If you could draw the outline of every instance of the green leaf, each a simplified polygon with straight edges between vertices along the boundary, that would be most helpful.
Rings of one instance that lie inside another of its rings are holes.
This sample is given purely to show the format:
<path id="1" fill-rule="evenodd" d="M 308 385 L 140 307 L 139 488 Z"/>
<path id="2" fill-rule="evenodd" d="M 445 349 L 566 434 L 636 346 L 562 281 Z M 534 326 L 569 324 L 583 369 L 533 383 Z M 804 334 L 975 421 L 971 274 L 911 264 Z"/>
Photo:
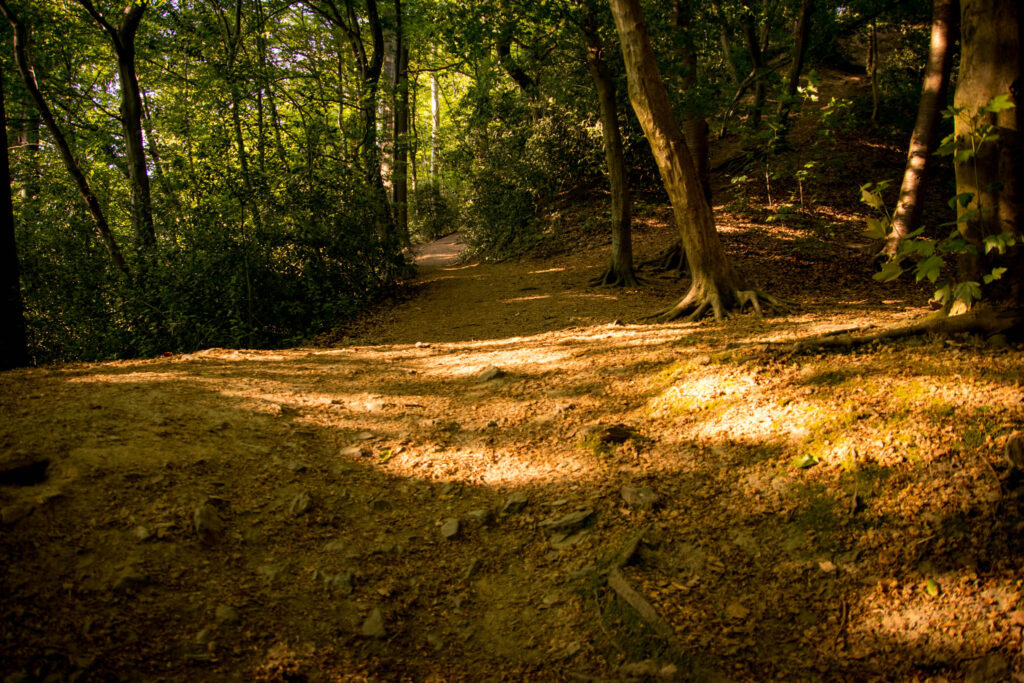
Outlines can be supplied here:
<path id="1" fill-rule="evenodd" d="M 935 155 L 940 156 L 948 156 L 953 154 L 957 148 L 957 142 L 955 134 L 948 134 L 941 142 L 935 152 Z"/>
<path id="2" fill-rule="evenodd" d="M 1002 275 L 1008 270 L 1004 267 L 995 267 L 991 272 L 991 273 L 984 276 L 983 277 L 984 284 L 991 284 L 991 282 L 1001 279 Z"/>
<path id="3" fill-rule="evenodd" d="M 1005 110 L 1014 108 L 1015 104 L 1011 99 L 1011 95 L 1008 93 L 1004 93 L 993 97 L 986 106 L 982 108 L 982 111 L 990 113 L 998 113 Z"/>
<path id="4" fill-rule="evenodd" d="M 968 149 L 962 149 L 957 151 L 954 155 L 954 162 L 959 163 L 964 163 L 971 160 L 975 155 L 974 150 Z"/>
<path id="5" fill-rule="evenodd" d="M 871 185 L 870 183 L 861 187 L 861 201 L 872 208 L 879 210 L 884 210 L 885 206 L 883 201 L 878 192 L 870 190 Z"/>
<path id="6" fill-rule="evenodd" d="M 394 456 L 394 452 L 389 448 L 385 448 L 379 453 L 378 458 L 378 463 L 381 464 L 387 463 Z"/>
<path id="7" fill-rule="evenodd" d="M 872 239 L 886 239 L 888 232 L 888 219 L 879 219 L 872 217 L 868 217 L 866 220 L 867 223 L 866 236 Z"/>
<path id="8" fill-rule="evenodd" d="M 981 299 L 982 295 L 981 288 L 978 282 L 971 281 L 958 283 L 955 287 L 953 293 L 954 299 L 968 305 L 973 301 Z"/>
<path id="9" fill-rule="evenodd" d="M 940 587 L 934 580 L 929 578 L 926 582 L 925 587 L 925 591 L 929 596 L 933 597 L 937 597 L 940 592 Z"/>
<path id="10" fill-rule="evenodd" d="M 916 271 L 916 282 L 926 278 L 931 282 L 935 283 L 940 273 L 943 264 L 943 260 L 940 256 L 932 255 L 918 263 Z"/>
<path id="11" fill-rule="evenodd" d="M 809 453 L 806 453 L 792 460 L 792 464 L 797 468 L 802 469 L 808 469 L 816 465 L 819 461 L 817 457 Z"/>
<path id="12" fill-rule="evenodd" d="M 946 284 L 941 287 L 934 292 L 933 299 L 940 303 L 945 303 L 950 299 L 951 293 L 950 285 Z"/>
<path id="13" fill-rule="evenodd" d="M 975 195 L 971 192 L 965 192 L 963 193 L 959 193 L 949 200 L 948 204 L 950 208 L 956 208 L 957 204 L 965 208 L 971 203 Z"/>
<path id="14" fill-rule="evenodd" d="M 903 272 L 901 265 L 896 261 L 889 261 L 882 266 L 881 270 L 873 275 L 873 279 L 880 282 L 888 282 L 897 279 Z"/>

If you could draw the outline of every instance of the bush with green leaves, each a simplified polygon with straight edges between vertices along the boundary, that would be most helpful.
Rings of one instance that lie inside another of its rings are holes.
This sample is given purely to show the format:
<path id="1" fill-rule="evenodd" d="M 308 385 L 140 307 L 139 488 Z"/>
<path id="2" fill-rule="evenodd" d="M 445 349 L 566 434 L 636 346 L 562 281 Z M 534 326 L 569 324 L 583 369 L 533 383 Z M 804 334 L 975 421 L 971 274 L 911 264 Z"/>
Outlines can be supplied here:
<path id="1" fill-rule="evenodd" d="M 599 132 L 565 110 L 554 108 L 535 122 L 527 118 L 511 125 L 506 122 L 489 126 L 484 136 L 468 142 L 475 148 L 470 168 L 470 186 L 463 215 L 470 248 L 477 252 L 500 258 L 519 252 L 535 243 L 540 238 L 536 221 L 540 208 L 558 194 L 582 182 L 593 181 L 600 177 L 602 156 Z"/>
<path id="2" fill-rule="evenodd" d="M 442 190 L 440 183 L 432 182 L 423 182 L 418 185 L 412 194 L 411 211 L 410 217 L 413 234 L 416 241 L 427 242 L 454 232 L 458 226 L 459 216 L 458 207 Z"/>
<path id="3" fill-rule="evenodd" d="M 949 200 L 950 209 L 959 209 L 957 220 L 938 226 L 950 230 L 944 237 L 926 237 L 924 227 L 918 228 L 900 241 L 896 254 L 887 260 L 873 278 L 883 282 L 894 280 L 906 272 L 913 271 L 916 282 L 927 280 L 935 285 L 934 299 L 950 314 L 964 313 L 984 297 L 984 288 L 1001 279 L 1007 269 L 997 265 L 988 268 L 979 281 L 957 278 L 947 266 L 947 258 L 976 257 L 993 253 L 1003 255 L 1018 242 L 1012 232 L 982 235 L 979 241 L 972 241 L 965 236 L 964 226 L 979 220 L 987 208 L 974 201 L 974 193 L 959 193 Z M 989 121 L 990 115 L 1015 107 L 1009 95 L 998 95 L 975 113 L 956 107 L 949 107 L 942 113 L 945 118 L 965 117 L 968 134 L 959 137 L 954 133 L 945 137 L 935 154 L 953 156 L 957 163 L 975 163 L 980 148 L 999 140 L 998 129 Z M 892 215 L 881 196 L 892 181 L 882 181 L 861 186 L 861 201 L 876 211 L 876 215 L 867 218 L 867 237 L 880 240 L 888 239 L 892 231 Z"/>

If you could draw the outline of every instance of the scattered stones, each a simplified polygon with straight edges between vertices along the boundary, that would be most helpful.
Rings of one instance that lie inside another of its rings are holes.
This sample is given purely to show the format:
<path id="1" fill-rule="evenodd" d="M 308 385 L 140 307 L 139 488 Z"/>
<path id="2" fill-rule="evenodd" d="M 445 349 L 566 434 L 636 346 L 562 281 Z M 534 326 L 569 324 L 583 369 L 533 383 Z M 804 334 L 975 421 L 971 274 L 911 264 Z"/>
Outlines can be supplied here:
<path id="1" fill-rule="evenodd" d="M 313 576 L 314 580 L 319 580 L 328 590 L 339 592 L 346 595 L 351 594 L 354 588 L 354 581 L 355 577 L 354 572 L 350 570 L 345 572 L 335 573 L 322 572 L 318 570 L 314 570 Z"/>
<path id="2" fill-rule="evenodd" d="M 416 347 L 414 348 L 430 348 L 431 344 L 430 343 L 420 342 L 416 342 L 414 346 Z"/>
<path id="3" fill-rule="evenodd" d="M 0 466 L 0 486 L 32 486 L 43 482 L 46 477 L 46 471 L 51 461 L 47 458 L 18 453 L 12 457 L 8 456 Z"/>
<path id="4" fill-rule="evenodd" d="M 153 533 L 146 527 L 142 525 L 138 525 L 132 530 L 131 534 L 137 541 L 143 542 L 153 537 Z"/>
<path id="5" fill-rule="evenodd" d="M 364 637 L 379 639 L 384 638 L 386 634 L 385 622 L 380 608 L 374 608 L 370 613 L 363 623 L 360 630 Z"/>
<path id="6" fill-rule="evenodd" d="M 347 457 L 362 457 L 370 455 L 370 450 L 360 445 L 351 445 L 344 448 L 338 453 L 342 456 Z"/>
<path id="7" fill-rule="evenodd" d="M 1024 434 L 1017 432 L 1010 436 L 1006 443 L 1004 450 L 1004 456 L 1009 465 L 1017 470 L 1024 470 Z"/>
<path id="8" fill-rule="evenodd" d="M 289 506 L 289 511 L 292 516 L 300 516 L 310 511 L 313 504 L 311 496 L 306 492 L 299 492 L 292 500 Z"/>
<path id="9" fill-rule="evenodd" d="M 660 498 L 657 493 L 647 487 L 632 487 L 626 486 L 621 489 L 621 495 L 625 503 L 631 507 L 642 508 L 653 508 L 660 502 Z"/>
<path id="10" fill-rule="evenodd" d="M 282 573 L 283 573 L 287 566 L 286 564 L 265 564 L 263 565 L 259 565 L 256 569 L 256 574 L 267 581 L 269 584 L 275 582 Z"/>
<path id="11" fill-rule="evenodd" d="M 495 366 L 490 366 L 481 371 L 477 376 L 477 380 L 481 382 L 486 382 L 506 376 L 507 373 L 503 370 Z"/>
<path id="12" fill-rule="evenodd" d="M 25 504 L 11 504 L 0 509 L 0 518 L 5 526 L 11 526 L 30 515 L 34 509 L 31 505 Z"/>
<path id="13" fill-rule="evenodd" d="M 515 514 L 520 512 L 525 508 L 529 501 L 528 497 L 523 493 L 518 492 L 509 496 L 506 500 L 502 508 L 502 514 Z"/>
<path id="14" fill-rule="evenodd" d="M 492 510 L 488 509 L 474 509 L 465 514 L 474 523 L 481 526 L 487 526 L 491 524 L 494 516 Z"/>
<path id="15" fill-rule="evenodd" d="M 224 524 L 215 506 L 208 500 L 197 507 L 193 516 L 193 523 L 194 529 L 202 545 L 213 545 L 221 541 L 224 535 Z"/>
<path id="16" fill-rule="evenodd" d="M 349 545 L 344 539 L 336 539 L 326 542 L 323 548 L 325 552 L 339 553 L 344 552 L 348 549 Z"/>
<path id="17" fill-rule="evenodd" d="M 366 441 L 374 439 L 375 435 L 371 432 L 367 431 L 360 431 L 353 437 L 358 441 Z"/>
<path id="18" fill-rule="evenodd" d="M 440 528 L 441 537 L 451 540 L 460 534 L 460 523 L 458 519 L 454 518 L 446 518 L 443 522 Z"/>
<path id="19" fill-rule="evenodd" d="M 218 604 L 215 609 L 215 618 L 218 623 L 223 624 L 236 624 L 241 620 L 236 609 L 226 604 Z"/>
<path id="20" fill-rule="evenodd" d="M 149 581 L 147 577 L 137 568 L 133 566 L 128 566 L 115 578 L 112 588 L 115 592 L 124 592 L 136 590 L 146 585 Z"/>
<path id="21" fill-rule="evenodd" d="M 473 558 L 467 568 L 464 575 L 464 579 L 467 580 L 471 579 L 479 570 L 482 564 L 481 560 L 478 558 Z"/>
<path id="22" fill-rule="evenodd" d="M 557 532 L 553 534 L 550 540 L 550 545 L 554 550 L 561 551 L 571 548 L 587 538 L 591 533 L 589 529 L 584 529 L 574 533 L 570 532 Z"/>
<path id="23" fill-rule="evenodd" d="M 732 619 L 743 620 L 749 616 L 750 610 L 738 601 L 732 601 L 725 609 L 725 614 Z"/>
<path id="24" fill-rule="evenodd" d="M 592 508 L 587 507 L 557 518 L 553 518 L 540 523 L 540 526 L 545 527 L 553 531 L 559 531 L 566 532 L 580 528 L 589 522 L 594 513 Z"/>

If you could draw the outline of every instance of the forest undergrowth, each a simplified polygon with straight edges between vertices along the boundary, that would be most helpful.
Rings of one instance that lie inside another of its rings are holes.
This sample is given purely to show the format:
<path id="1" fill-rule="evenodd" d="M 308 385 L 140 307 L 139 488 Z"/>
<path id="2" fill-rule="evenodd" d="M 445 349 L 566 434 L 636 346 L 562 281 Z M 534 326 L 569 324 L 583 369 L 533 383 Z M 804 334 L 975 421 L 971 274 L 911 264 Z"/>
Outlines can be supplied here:
<path id="1" fill-rule="evenodd" d="M 269 351 L 216 349 L 150 359 L 17 370 L 0 375 L 3 450 L 0 663 L 5 680 L 941 680 L 1000 681 L 1024 675 L 1021 495 L 1003 453 L 1024 416 L 1024 347 L 1006 338 L 922 336 L 838 352 L 791 346 L 802 338 L 899 326 L 927 314 L 930 291 L 910 282 L 874 282 L 857 213 L 854 172 L 899 168 L 901 155 L 852 138 L 839 140 L 802 206 L 716 175 L 716 217 L 727 249 L 753 283 L 794 304 L 788 315 L 655 325 L 638 322 L 683 291 L 676 277 L 643 269 L 644 287 L 626 290 L 587 287 L 606 262 L 602 196 L 551 207 L 539 246 L 526 256 L 497 263 L 455 263 L 423 269 L 408 293 L 308 347 Z M 636 207 L 635 247 L 641 261 L 672 243 L 671 212 L 655 197 Z"/>

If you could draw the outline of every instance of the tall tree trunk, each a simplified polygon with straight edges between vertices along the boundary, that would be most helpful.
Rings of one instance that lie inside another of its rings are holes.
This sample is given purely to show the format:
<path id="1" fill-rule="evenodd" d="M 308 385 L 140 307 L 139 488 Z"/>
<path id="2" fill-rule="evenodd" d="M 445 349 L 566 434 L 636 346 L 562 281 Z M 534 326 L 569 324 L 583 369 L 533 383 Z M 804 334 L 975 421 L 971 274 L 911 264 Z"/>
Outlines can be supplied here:
<path id="1" fill-rule="evenodd" d="M 937 145 L 940 116 L 946 100 L 946 89 L 949 81 L 952 59 L 952 34 L 956 21 L 956 0 L 934 0 L 934 6 L 930 48 L 916 121 L 910 142 L 906 166 L 901 186 L 898 203 L 893 216 L 892 231 L 887 239 L 883 252 L 887 256 L 895 255 L 900 242 L 910 233 L 915 230 L 920 219 L 923 184 L 929 158 Z"/>
<path id="2" fill-rule="evenodd" d="M 394 236 L 395 228 L 388 195 L 383 182 L 381 150 L 377 138 L 377 101 L 384 56 L 383 31 L 376 0 L 367 0 L 367 16 L 372 38 L 372 52 L 370 58 L 363 69 L 364 91 L 362 95 L 362 110 L 364 129 L 362 152 L 368 181 L 373 198 L 373 207 L 378 237 L 382 240 L 389 240 Z"/>
<path id="3" fill-rule="evenodd" d="M 28 37 L 26 27 L 10 9 L 6 0 L 0 0 L 0 11 L 12 26 L 14 55 L 22 79 L 44 124 L 53 138 L 63 163 L 71 176 L 91 218 L 98 236 L 105 247 L 115 267 L 124 275 L 129 275 L 128 267 L 97 198 L 93 192 L 85 175 L 72 152 L 66 138 L 57 123 L 48 104 L 43 97 L 35 77 L 27 50 Z"/>
<path id="4" fill-rule="evenodd" d="M 27 365 L 29 361 L 20 284 L 19 266 L 15 238 L 13 206 L 11 196 L 11 181 L 9 161 L 7 127 L 2 70 L 0 70 L 0 279 L 0 371 Z"/>
<path id="5" fill-rule="evenodd" d="M 151 249 L 155 243 L 155 235 L 150 184 L 144 147 L 142 122 L 143 110 L 136 69 L 136 38 L 148 1 L 132 2 L 124 10 L 119 27 L 113 27 L 94 6 L 91 0 L 78 0 L 80 4 L 108 35 L 117 58 L 120 89 L 120 114 L 125 141 L 127 164 L 131 188 L 131 219 L 136 247 L 141 250 Z"/>
<path id="6" fill-rule="evenodd" d="M 695 102 L 695 98 L 687 95 L 684 99 L 684 119 L 682 126 L 686 142 L 697 170 L 697 174 L 707 201 L 711 204 L 709 126 Z M 674 0 L 671 24 L 679 33 L 679 58 L 684 67 L 683 75 L 679 82 L 680 92 L 690 93 L 697 83 L 697 74 L 698 68 L 697 53 L 690 32 L 692 21 L 692 6 L 689 0 Z"/>
<path id="7" fill-rule="evenodd" d="M 766 95 L 765 72 L 765 64 L 760 39 L 757 34 L 757 24 L 752 10 L 747 10 L 745 14 L 744 29 L 744 38 L 751 61 L 754 75 L 754 99 L 750 112 L 750 125 L 755 131 L 760 127 L 762 112 Z"/>
<path id="8" fill-rule="evenodd" d="M 650 145 L 671 202 L 692 277 L 691 289 L 679 302 L 657 315 L 661 320 L 670 320 L 689 314 L 689 319 L 698 319 L 711 309 L 716 319 L 722 319 L 728 309 L 737 308 L 749 303 L 760 314 L 759 293 L 744 288 L 740 277 L 728 258 L 715 227 L 712 211 L 704 195 L 682 131 L 675 118 L 664 83 L 660 75 L 638 0 L 610 0 L 627 71 L 630 100 Z M 778 303 L 769 297 L 764 298 L 770 303 Z"/>
<path id="9" fill-rule="evenodd" d="M 872 91 L 872 98 L 873 106 L 871 119 L 873 122 L 877 121 L 880 103 L 880 92 L 877 79 L 878 63 L 878 52 L 877 21 L 872 21 L 869 35 L 868 70 Z"/>
<path id="10" fill-rule="evenodd" d="M 961 220 L 959 227 L 966 240 L 978 248 L 979 256 L 964 265 L 964 277 L 976 279 L 990 267 L 1001 263 L 1009 269 L 1003 288 L 996 297 L 1011 300 L 1019 314 L 1024 307 L 1024 251 L 1022 247 L 1021 202 L 1024 197 L 1024 136 L 1021 131 L 1024 114 L 1021 38 L 1022 10 L 1017 0 L 961 0 L 961 58 L 954 104 L 965 111 L 955 119 L 955 132 L 962 146 L 969 148 L 972 124 L 967 118 L 999 95 L 1009 95 L 1015 107 L 984 115 L 984 122 L 993 125 L 999 138 L 982 144 L 973 158 L 955 163 L 958 196 L 969 192 L 972 198 L 966 207 L 958 205 Z M 995 252 L 986 255 L 981 241 L 987 236 L 1005 232 L 1013 234 L 1018 244 L 1001 258 Z"/>
<path id="11" fill-rule="evenodd" d="M 595 22 L 581 26 L 587 46 L 586 52 L 588 65 L 598 96 L 603 138 L 611 195 L 612 245 L 610 263 L 605 272 L 590 283 L 596 285 L 634 287 L 640 285 L 634 273 L 631 234 L 631 200 L 624 158 L 623 143 L 619 128 L 616 96 L 614 82 L 603 55 L 603 48 Z"/>
<path id="12" fill-rule="evenodd" d="M 431 121 L 430 152 L 429 175 L 432 183 L 436 182 L 438 173 L 439 149 L 439 134 L 441 122 L 440 99 L 440 89 L 436 73 L 432 71 L 430 84 L 431 104 Z"/>
<path id="13" fill-rule="evenodd" d="M 780 139 L 785 138 L 788 131 L 788 121 L 791 108 L 795 99 L 804 62 L 810 29 L 811 17 L 814 7 L 814 0 L 802 0 L 798 16 L 794 26 L 792 57 L 789 71 L 787 75 L 783 95 L 779 102 L 778 115 L 780 129 L 778 135 Z M 939 2 L 948 0 L 936 0 Z"/>
<path id="14" fill-rule="evenodd" d="M 398 236 L 403 246 L 411 246 L 408 219 L 408 133 L 409 111 L 409 87 L 408 70 L 409 52 L 403 22 L 401 0 L 395 0 L 396 24 L 396 46 L 394 90 L 395 94 L 393 143 L 394 147 L 394 164 L 392 174 L 392 193 L 395 210 L 395 219 Z"/>

